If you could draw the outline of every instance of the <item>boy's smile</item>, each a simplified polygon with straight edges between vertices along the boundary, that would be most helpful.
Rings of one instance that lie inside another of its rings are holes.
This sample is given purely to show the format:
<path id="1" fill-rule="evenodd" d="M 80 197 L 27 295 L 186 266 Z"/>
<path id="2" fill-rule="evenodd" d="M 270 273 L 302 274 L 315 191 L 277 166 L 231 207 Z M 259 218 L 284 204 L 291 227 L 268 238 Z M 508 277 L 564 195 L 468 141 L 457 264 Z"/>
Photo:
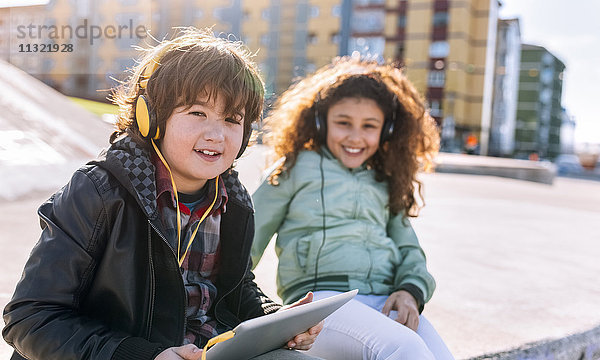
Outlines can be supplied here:
<path id="1" fill-rule="evenodd" d="M 214 178 L 222 173 L 232 165 L 242 145 L 244 117 L 243 113 L 235 116 L 225 115 L 224 105 L 221 97 L 207 101 L 207 97 L 199 97 L 197 102 L 190 107 L 183 106 L 177 107 L 167 121 L 164 137 L 160 142 L 159 147 L 170 168 L 178 190 L 184 193 L 194 193 L 201 189 L 208 179 Z"/>
<path id="2" fill-rule="evenodd" d="M 344 98 L 330 106 L 327 115 L 327 145 L 332 154 L 345 166 L 352 169 L 360 166 L 373 155 L 376 153 L 379 145 L 379 140 L 384 121 L 384 114 L 375 101 L 367 98 Z"/>

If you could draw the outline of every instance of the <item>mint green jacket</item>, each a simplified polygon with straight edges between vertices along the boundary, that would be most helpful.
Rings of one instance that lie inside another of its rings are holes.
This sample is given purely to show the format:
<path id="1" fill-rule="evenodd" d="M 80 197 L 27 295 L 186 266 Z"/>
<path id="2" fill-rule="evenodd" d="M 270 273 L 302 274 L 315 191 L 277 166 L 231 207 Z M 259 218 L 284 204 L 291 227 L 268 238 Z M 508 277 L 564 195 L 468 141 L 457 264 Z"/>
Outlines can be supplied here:
<path id="1" fill-rule="evenodd" d="M 344 291 L 357 288 L 361 294 L 388 295 L 409 283 L 421 289 L 425 303 L 430 299 L 435 287 L 435 281 L 426 268 L 426 258 L 415 234 L 407 219 L 400 214 L 392 216 L 388 208 L 387 183 L 375 181 L 375 172 L 363 166 L 352 170 L 345 167 L 325 149 L 322 157 L 314 151 L 301 151 L 292 170 L 278 178 L 279 185 L 273 186 L 264 181 L 253 195 L 256 227 L 252 255 L 253 264 L 257 264 L 273 235 L 277 234 L 275 247 L 279 260 L 277 275 L 278 294 L 286 304 L 295 300 L 312 290 L 333 290 Z M 322 194 L 324 198 L 324 216 L 321 198 Z M 322 173 L 324 178 L 323 187 L 321 177 Z"/>

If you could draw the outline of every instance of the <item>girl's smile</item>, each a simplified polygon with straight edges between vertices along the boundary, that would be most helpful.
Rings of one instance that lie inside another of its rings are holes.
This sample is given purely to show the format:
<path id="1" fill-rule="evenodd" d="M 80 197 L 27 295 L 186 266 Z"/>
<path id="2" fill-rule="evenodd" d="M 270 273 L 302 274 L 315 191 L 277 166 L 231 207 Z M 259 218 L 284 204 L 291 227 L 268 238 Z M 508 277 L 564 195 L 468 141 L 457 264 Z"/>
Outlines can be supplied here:
<path id="1" fill-rule="evenodd" d="M 367 98 L 344 98 L 329 107 L 327 114 L 327 146 L 334 156 L 345 166 L 352 169 L 360 166 L 372 156 L 375 154 L 378 148 L 380 136 L 384 121 L 384 114 L 378 105 L 374 100 Z"/>

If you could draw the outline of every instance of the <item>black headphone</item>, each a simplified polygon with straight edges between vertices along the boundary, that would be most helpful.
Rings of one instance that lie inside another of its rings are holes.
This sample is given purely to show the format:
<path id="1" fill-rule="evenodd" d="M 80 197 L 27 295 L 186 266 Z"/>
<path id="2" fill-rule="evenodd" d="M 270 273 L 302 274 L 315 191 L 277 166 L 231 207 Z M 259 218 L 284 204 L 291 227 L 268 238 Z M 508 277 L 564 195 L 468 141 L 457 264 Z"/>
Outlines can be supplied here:
<path id="1" fill-rule="evenodd" d="M 391 117 L 385 117 L 380 137 L 380 146 L 384 144 L 387 141 L 391 139 L 394 129 L 394 125 L 396 120 L 397 102 L 397 96 L 394 94 L 392 106 L 392 113 Z M 318 135 L 319 139 L 322 143 L 326 143 L 327 131 L 327 122 L 323 120 L 320 115 L 318 110 L 320 101 L 320 94 L 318 94 L 314 104 L 315 114 L 315 125 Z"/>
<path id="2" fill-rule="evenodd" d="M 135 115 L 137 125 L 141 136 L 146 140 L 158 140 L 160 137 L 160 129 L 158 126 L 156 114 L 145 95 L 139 95 L 136 102 Z M 154 72 L 158 67 L 160 58 L 161 58 L 164 52 L 160 52 L 144 70 L 142 75 L 140 77 L 139 85 L 141 89 L 146 89 L 148 81 Z M 242 145 L 236 157 L 237 160 L 244 152 L 249 142 L 252 131 L 251 125 L 249 131 L 246 131 L 246 125 L 244 125 L 244 131 Z"/>

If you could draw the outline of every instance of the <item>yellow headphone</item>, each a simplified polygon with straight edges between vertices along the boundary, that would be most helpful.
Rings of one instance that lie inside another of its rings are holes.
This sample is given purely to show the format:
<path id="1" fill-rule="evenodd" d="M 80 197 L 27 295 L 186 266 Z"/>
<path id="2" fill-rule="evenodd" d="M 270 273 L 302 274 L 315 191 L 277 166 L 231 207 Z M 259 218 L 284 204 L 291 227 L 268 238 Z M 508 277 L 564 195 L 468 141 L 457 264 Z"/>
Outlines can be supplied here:
<path id="1" fill-rule="evenodd" d="M 144 139 L 159 139 L 160 135 L 160 130 L 157 125 L 156 115 L 151 106 L 147 98 L 143 95 L 139 95 L 136 104 L 135 116 L 139 131 Z M 167 50 L 163 49 L 155 56 L 142 72 L 139 81 L 139 87 L 142 89 L 146 89 L 149 80 L 151 76 L 160 64 L 159 61 Z"/>

